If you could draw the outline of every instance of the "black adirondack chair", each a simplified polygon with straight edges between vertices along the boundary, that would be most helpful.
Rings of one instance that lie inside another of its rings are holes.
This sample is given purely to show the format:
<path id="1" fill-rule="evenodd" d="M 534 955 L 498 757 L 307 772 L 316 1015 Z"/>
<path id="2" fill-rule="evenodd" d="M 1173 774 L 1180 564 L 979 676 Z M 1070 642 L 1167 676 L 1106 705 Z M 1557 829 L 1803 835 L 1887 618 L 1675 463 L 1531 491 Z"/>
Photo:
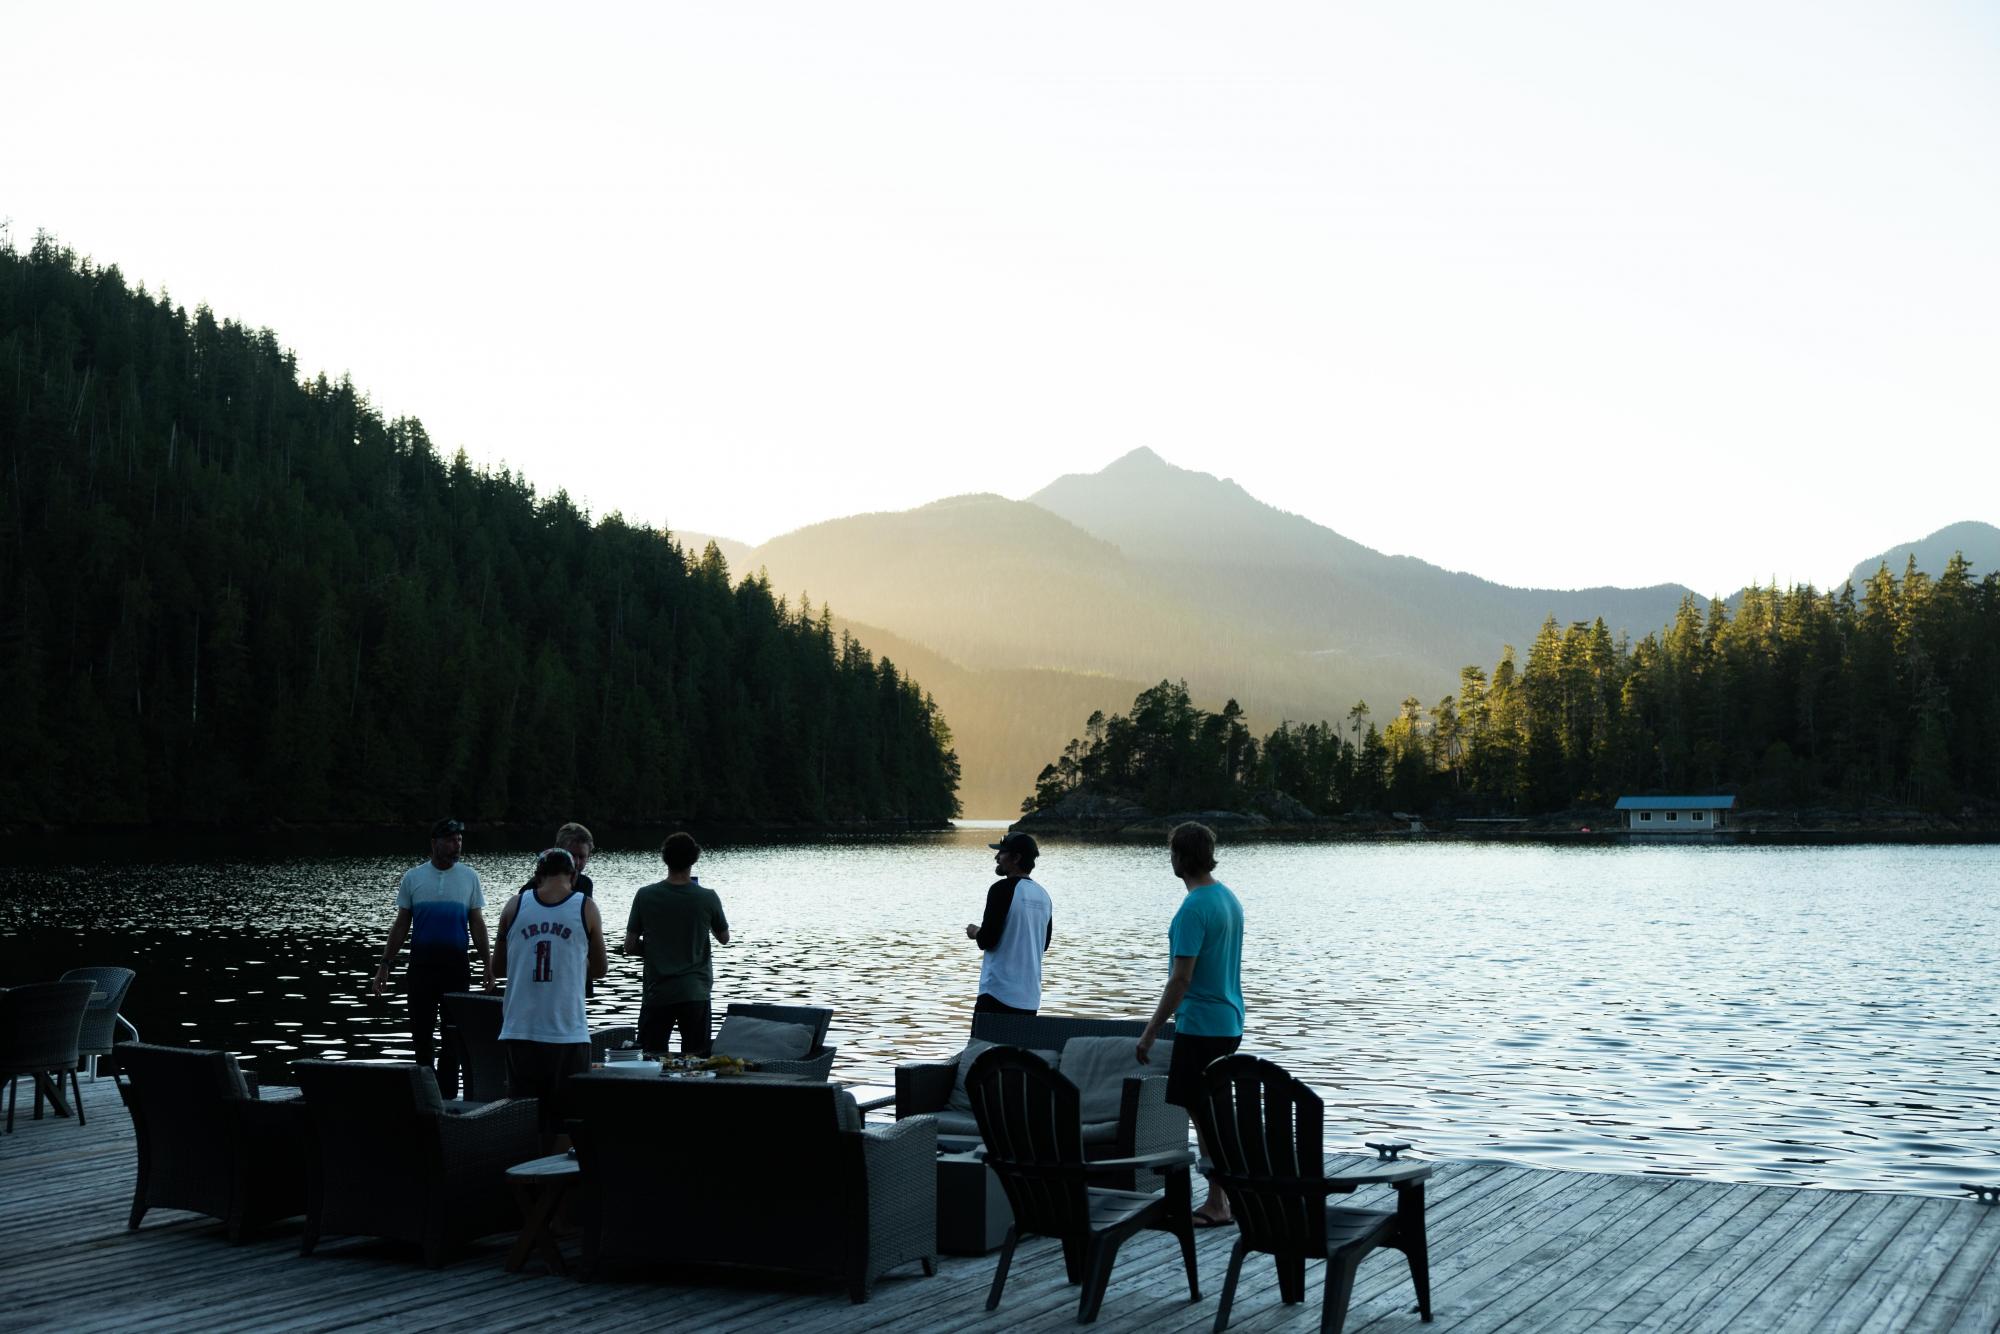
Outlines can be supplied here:
<path id="1" fill-rule="evenodd" d="M 1194 1156 L 1185 1150 L 1124 1159 L 1087 1161 L 1083 1145 L 1079 1095 L 1075 1086 L 1028 1050 L 996 1046 L 979 1055 L 965 1081 L 985 1148 L 985 1161 L 998 1177 L 1013 1209 L 1014 1222 L 1006 1234 L 986 1308 L 997 1309 L 1019 1238 L 1030 1233 L 1055 1238 L 1062 1243 L 1069 1282 L 1082 1285 L 1078 1323 L 1094 1322 L 1100 1310 L 1118 1249 L 1127 1238 L 1144 1229 L 1170 1232 L 1179 1239 L 1186 1268 L 1191 1302 L 1200 1300 L 1194 1248 L 1190 1172 Z M 1090 1184 L 1137 1170 L 1152 1170 L 1165 1176 L 1165 1194 L 1101 1188 Z"/>
<path id="2" fill-rule="evenodd" d="M 1310 1088 L 1271 1061 L 1240 1054 L 1220 1059 L 1205 1069 L 1202 1104 L 1193 1110 L 1217 1170 L 1212 1180 L 1224 1188 L 1239 1229 L 1213 1329 L 1225 1330 L 1243 1262 L 1251 1250 L 1275 1257 L 1282 1299 L 1287 1305 L 1305 1300 L 1305 1261 L 1323 1258 L 1327 1263 L 1321 1331 L 1338 1332 L 1343 1326 L 1358 1264 L 1368 1252 L 1381 1246 L 1401 1251 L 1407 1259 L 1423 1322 L 1432 1320 L 1422 1184 L 1432 1170 L 1428 1164 L 1405 1161 L 1365 1161 L 1328 1173 L 1323 1152 L 1323 1102 Z M 1395 1211 L 1375 1210 L 1328 1203 L 1330 1197 L 1370 1184 L 1390 1184 L 1398 1194 Z"/>

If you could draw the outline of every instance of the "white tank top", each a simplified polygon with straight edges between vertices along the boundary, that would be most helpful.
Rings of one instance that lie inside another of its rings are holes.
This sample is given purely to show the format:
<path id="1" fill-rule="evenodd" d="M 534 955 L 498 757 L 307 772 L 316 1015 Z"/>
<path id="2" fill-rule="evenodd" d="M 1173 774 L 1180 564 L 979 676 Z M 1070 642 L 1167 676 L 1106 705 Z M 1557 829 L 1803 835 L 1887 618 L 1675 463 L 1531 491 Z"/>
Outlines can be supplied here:
<path id="1" fill-rule="evenodd" d="M 588 933 L 585 921 L 586 896 L 577 891 L 553 907 L 543 904 L 532 891 L 523 891 L 509 930 L 501 1038 L 556 1044 L 588 1043 L 589 1033 L 584 996 L 589 954 Z"/>

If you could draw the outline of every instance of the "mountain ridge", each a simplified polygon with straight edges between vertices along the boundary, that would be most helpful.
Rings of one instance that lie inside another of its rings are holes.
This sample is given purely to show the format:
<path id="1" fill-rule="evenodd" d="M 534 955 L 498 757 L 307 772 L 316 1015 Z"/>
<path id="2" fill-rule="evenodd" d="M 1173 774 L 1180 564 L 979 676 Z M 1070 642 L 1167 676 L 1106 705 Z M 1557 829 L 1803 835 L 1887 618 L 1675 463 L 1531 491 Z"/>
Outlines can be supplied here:
<path id="1" fill-rule="evenodd" d="M 1388 555 L 1256 497 L 1233 480 L 1176 466 L 1141 444 L 1094 473 L 1067 473 L 1019 501 L 984 492 L 945 497 L 910 509 L 845 516 L 805 526 L 748 551 L 737 575 L 765 571 L 777 593 L 828 603 L 863 643 L 890 657 L 919 659 L 958 742 L 968 815 L 1012 815 L 1040 768 L 1079 732 L 1090 708 L 1123 709 L 1138 687 L 1181 678 L 1210 706 L 1236 697 L 1256 726 L 1339 717 L 1359 698 L 1384 718 L 1408 695 L 1428 702 L 1456 689 L 1460 667 L 1490 667 L 1508 644 L 1524 650 L 1546 617 L 1563 624 L 1603 618 L 1612 633 L 1643 637 L 1670 623 L 1684 599 L 1709 600 L 1683 584 L 1545 589 L 1513 587 L 1406 555 Z"/>

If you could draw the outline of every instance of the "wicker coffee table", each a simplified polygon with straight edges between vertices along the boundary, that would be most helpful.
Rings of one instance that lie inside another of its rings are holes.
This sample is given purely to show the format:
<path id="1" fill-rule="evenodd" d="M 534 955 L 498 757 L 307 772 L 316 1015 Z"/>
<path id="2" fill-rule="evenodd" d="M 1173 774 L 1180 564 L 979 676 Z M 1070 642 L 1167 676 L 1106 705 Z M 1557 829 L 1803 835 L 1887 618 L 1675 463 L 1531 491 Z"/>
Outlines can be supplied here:
<path id="1" fill-rule="evenodd" d="M 1014 1216 L 1001 1184 L 979 1155 L 966 1153 L 940 1153 L 937 1158 L 937 1244 L 939 1251 L 950 1254 L 975 1256 L 989 1254 L 1003 1243 Z"/>

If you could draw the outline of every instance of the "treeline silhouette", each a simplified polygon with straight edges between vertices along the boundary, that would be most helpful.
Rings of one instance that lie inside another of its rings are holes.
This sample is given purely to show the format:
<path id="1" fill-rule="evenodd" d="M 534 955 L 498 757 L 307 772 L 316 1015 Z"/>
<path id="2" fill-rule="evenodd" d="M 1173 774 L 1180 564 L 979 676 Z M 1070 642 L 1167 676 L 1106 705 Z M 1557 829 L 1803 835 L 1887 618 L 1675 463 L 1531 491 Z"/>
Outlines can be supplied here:
<path id="1" fill-rule="evenodd" d="M 833 628 L 827 610 L 787 606 L 759 579 L 733 584 L 718 552 L 686 553 L 665 532 L 583 513 L 564 492 L 541 498 L 523 477 L 440 456 L 416 418 L 385 419 L 348 379 L 304 378 L 275 334 L 185 310 L 41 236 L 26 254 L 0 245 L 0 753 L 0 823 L 426 822 L 448 811 L 468 820 L 608 823 L 938 821 L 956 814 L 957 763 L 944 721 L 922 688 Z"/>
<path id="2" fill-rule="evenodd" d="M 1078 791 L 1122 797 L 1157 813 L 1202 809 L 1250 810 L 1281 792 L 1319 815 L 1393 809 L 1488 814 L 1536 814 L 1643 793 L 1734 793 L 1752 805 L 1904 806 L 1944 812 L 2000 797 L 2000 573 L 1975 579 L 1961 554 L 1935 579 L 1911 562 L 1900 579 L 1882 566 L 1862 593 L 1750 587 L 1733 614 L 1723 601 L 1684 600 L 1672 624 L 1634 644 L 1614 640 L 1603 623 L 1543 624 L 1522 665 L 1509 645 L 1493 671 L 1464 667 L 1459 691 L 1428 706 L 1412 696 L 1380 726 L 1359 702 L 1339 722 L 1284 723 L 1257 741 L 1233 699 L 1217 714 L 1194 707 L 1185 683 L 1163 682 L 1138 696 L 1129 715 L 1093 714 L 1059 759 L 1044 768 L 1024 811 L 1046 810 Z"/>

